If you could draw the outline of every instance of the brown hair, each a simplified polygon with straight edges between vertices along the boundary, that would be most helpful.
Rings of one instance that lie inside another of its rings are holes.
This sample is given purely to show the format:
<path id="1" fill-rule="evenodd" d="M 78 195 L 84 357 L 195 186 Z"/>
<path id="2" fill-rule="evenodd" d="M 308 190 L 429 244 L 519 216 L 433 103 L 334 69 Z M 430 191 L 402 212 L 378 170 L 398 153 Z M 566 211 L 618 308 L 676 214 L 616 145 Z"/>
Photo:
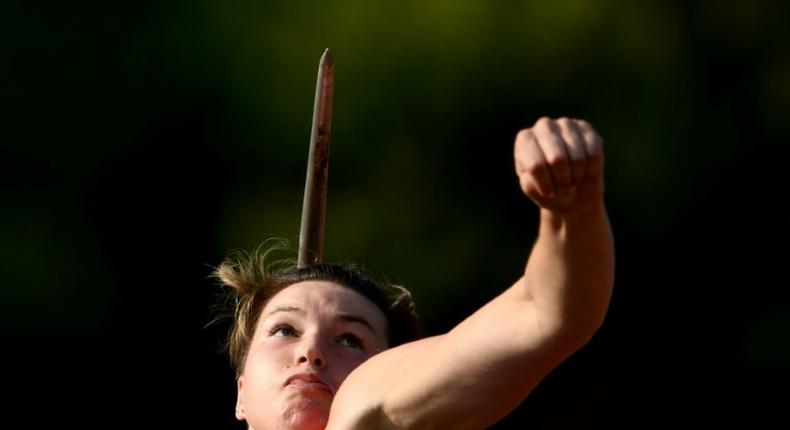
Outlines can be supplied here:
<path id="1" fill-rule="evenodd" d="M 251 252 L 237 251 L 231 253 L 213 273 L 223 286 L 230 287 L 224 302 L 224 314 L 233 318 L 226 346 L 237 377 L 241 374 L 260 314 L 268 301 L 281 290 L 293 284 L 308 280 L 321 280 L 333 282 L 358 292 L 373 302 L 385 315 L 388 325 L 387 338 L 390 348 L 419 338 L 420 330 L 414 302 L 409 291 L 401 286 L 376 282 L 362 273 L 360 269 L 350 264 L 321 264 L 298 268 L 292 260 L 271 260 L 271 253 L 285 249 L 282 243 L 271 247 L 267 241 Z"/>

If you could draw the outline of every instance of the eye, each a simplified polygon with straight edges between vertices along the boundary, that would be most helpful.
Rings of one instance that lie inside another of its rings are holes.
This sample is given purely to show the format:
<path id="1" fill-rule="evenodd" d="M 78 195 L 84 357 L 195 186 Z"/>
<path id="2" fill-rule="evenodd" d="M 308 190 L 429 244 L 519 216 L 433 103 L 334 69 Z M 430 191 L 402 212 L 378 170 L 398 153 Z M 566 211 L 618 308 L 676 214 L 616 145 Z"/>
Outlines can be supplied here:
<path id="1" fill-rule="evenodd" d="M 297 331 L 291 326 L 286 324 L 281 324 L 272 328 L 269 332 L 270 336 L 293 337 L 298 335 Z"/>
<path id="2" fill-rule="evenodd" d="M 349 347 L 362 350 L 364 345 L 360 338 L 350 333 L 346 333 L 339 338 L 339 343 Z"/>

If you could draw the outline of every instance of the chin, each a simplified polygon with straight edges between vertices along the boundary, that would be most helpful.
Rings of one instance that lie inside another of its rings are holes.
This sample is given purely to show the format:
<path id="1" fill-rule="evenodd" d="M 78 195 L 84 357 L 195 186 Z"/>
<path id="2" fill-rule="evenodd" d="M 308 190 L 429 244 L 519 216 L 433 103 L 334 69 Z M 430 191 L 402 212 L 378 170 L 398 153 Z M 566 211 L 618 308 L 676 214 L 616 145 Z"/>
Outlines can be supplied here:
<path id="1" fill-rule="evenodd" d="M 327 424 L 330 406 L 318 401 L 310 399 L 306 399 L 291 405 L 287 411 L 284 418 L 288 428 L 303 430 L 323 430 Z"/>

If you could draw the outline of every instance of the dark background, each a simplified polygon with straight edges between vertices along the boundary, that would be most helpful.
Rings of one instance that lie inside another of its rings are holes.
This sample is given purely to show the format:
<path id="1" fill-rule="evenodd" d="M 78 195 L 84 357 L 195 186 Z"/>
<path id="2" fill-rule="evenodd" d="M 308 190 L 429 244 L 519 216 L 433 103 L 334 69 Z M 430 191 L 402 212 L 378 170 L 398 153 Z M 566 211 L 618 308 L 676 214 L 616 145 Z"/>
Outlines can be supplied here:
<path id="1" fill-rule="evenodd" d="M 608 428 L 622 423 L 631 426 L 744 423 L 755 429 L 783 416 L 790 373 L 790 305 L 786 282 L 788 125 L 790 110 L 790 5 L 786 2 L 456 1 L 353 2 L 190 1 L 4 3 L 0 17 L 3 65 L 0 69 L 0 224 L 2 371 L 7 400 L 2 418 L 24 429 L 62 423 L 101 427 L 131 424 L 180 428 L 242 428 L 233 417 L 236 383 L 220 347 L 227 323 L 207 327 L 218 289 L 207 276 L 230 249 L 250 249 L 268 237 L 285 237 L 296 247 L 317 64 L 323 49 L 331 47 L 337 63 L 326 244 L 327 260 L 356 261 L 413 289 L 428 334 L 444 332 L 517 279 L 537 230 L 537 210 L 519 191 L 512 165 L 512 137 L 543 115 L 587 118 L 606 140 L 607 203 L 617 240 L 617 280 L 607 323 L 589 344 L 550 375 L 520 408 L 494 428 Z"/>

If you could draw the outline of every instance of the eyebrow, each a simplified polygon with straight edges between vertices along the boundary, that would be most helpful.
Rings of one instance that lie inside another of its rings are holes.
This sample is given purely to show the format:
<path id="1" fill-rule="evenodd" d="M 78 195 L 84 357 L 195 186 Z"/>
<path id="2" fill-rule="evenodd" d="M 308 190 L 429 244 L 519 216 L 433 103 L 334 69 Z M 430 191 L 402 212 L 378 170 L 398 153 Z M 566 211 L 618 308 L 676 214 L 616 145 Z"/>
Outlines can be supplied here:
<path id="1" fill-rule="evenodd" d="M 378 334 L 371 324 L 368 320 L 361 316 L 350 314 L 340 314 L 337 319 L 347 322 L 355 322 L 366 326 L 369 330 L 375 334 Z"/>
<path id="2" fill-rule="evenodd" d="M 365 326 L 372 332 L 375 334 L 378 334 L 370 322 L 365 318 L 361 316 L 352 314 L 344 314 L 346 313 L 337 315 L 336 319 L 346 322 L 351 322 L 358 323 Z M 268 317 L 276 313 L 283 312 L 288 312 L 297 313 L 301 315 L 305 315 L 306 314 L 305 310 L 296 306 L 281 306 L 276 308 L 267 314 Z"/>

